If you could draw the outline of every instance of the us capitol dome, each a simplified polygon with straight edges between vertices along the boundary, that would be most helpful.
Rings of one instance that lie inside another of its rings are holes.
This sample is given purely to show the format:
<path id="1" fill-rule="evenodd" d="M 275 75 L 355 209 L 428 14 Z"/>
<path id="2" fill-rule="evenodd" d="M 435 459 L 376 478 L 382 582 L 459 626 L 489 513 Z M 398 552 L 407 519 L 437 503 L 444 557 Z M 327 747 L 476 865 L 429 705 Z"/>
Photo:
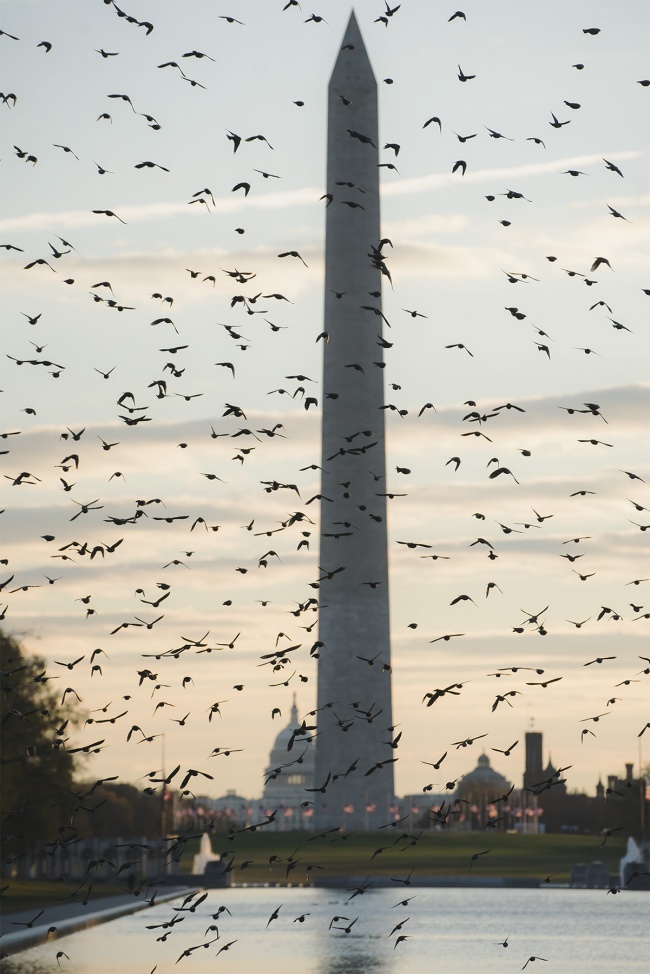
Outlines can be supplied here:
<path id="1" fill-rule="evenodd" d="M 311 818 L 311 805 L 302 806 L 311 796 L 304 789 L 314 787 L 315 759 L 315 745 L 309 733 L 297 736 L 295 732 L 301 728 L 295 696 L 294 696 L 289 723 L 278 733 L 270 753 L 268 765 L 264 772 L 265 782 L 262 801 L 269 809 L 278 809 L 277 820 L 284 819 L 288 828 L 299 828 L 309 824 L 301 820 Z M 283 829 L 283 824 L 278 820 L 278 827 Z M 287 764 L 293 765 L 287 770 L 284 769 Z"/>
<path id="2" fill-rule="evenodd" d="M 202 798 L 200 803 L 209 809 L 226 813 L 239 822 L 248 824 L 261 820 L 275 812 L 274 820 L 265 827 L 265 831 L 287 831 L 300 829 L 311 830 L 313 814 L 312 796 L 304 789 L 314 787 L 315 755 L 315 745 L 309 732 L 295 736 L 295 732 L 301 728 L 295 694 L 288 723 L 276 736 L 264 774 L 264 787 L 262 797 L 252 799 L 239 795 L 233 789 L 217 799 Z"/>

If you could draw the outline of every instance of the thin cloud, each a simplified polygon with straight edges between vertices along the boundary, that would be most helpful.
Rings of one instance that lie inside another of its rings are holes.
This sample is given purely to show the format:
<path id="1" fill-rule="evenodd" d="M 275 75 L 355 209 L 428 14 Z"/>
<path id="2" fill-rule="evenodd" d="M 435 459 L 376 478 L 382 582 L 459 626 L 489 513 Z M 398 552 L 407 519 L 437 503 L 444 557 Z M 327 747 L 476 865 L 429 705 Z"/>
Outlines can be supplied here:
<path id="1" fill-rule="evenodd" d="M 248 197 L 217 198 L 212 212 L 223 214 L 239 212 L 245 207 L 266 210 L 274 210 L 319 203 L 323 187 L 306 187 L 295 190 L 252 194 Z M 506 178 L 516 178 L 553 172 L 559 169 L 587 165 L 602 161 L 602 157 L 593 154 L 564 157 L 545 162 L 473 171 L 469 169 L 463 180 L 468 183 L 486 182 Z M 64 228 L 97 226 L 98 217 L 90 211 L 74 210 L 70 211 L 39 212 L 0 220 L 0 232 L 33 231 L 55 227 Z M 193 214 L 205 219 L 205 214 L 189 207 L 188 201 L 163 201 L 141 205 L 121 205 L 115 202 L 114 209 L 127 224 L 166 219 L 172 216 Z M 390 182 L 382 185 L 382 195 L 387 197 L 419 194 L 424 190 L 445 188 L 457 180 L 450 173 L 436 173 L 421 177 L 405 178 L 398 182 Z M 632 150 L 611 153 L 610 158 L 619 161 L 638 157 L 639 152 Z"/>
<path id="2" fill-rule="evenodd" d="M 564 168 L 573 168 L 603 161 L 602 157 L 594 154 L 563 157 L 544 162 L 472 171 L 470 167 L 463 178 L 464 182 L 478 183 L 507 178 L 516 178 L 555 172 Z M 399 182 L 391 182 L 382 186 L 382 195 L 389 196 L 409 195 L 427 190 L 444 188 L 457 182 L 457 177 L 450 173 L 436 173 L 427 176 L 405 179 Z M 611 154 L 611 159 L 623 160 L 637 157 L 641 154 L 633 149 Z"/>
<path id="3" fill-rule="evenodd" d="M 267 210 L 292 207 L 317 202 L 320 189 L 307 187 L 290 191 L 273 192 L 260 195 L 252 195 L 244 200 L 240 198 L 218 198 L 211 212 L 222 214 L 240 212 L 243 207 Z M 24 230 L 30 231 L 49 229 L 54 226 L 61 228 L 73 228 L 93 226 L 97 225 L 99 217 L 90 211 L 74 210 L 70 211 L 40 212 L 0 220 L 0 232 L 10 232 Z M 150 203 L 142 205 L 114 205 L 114 211 L 128 224 L 167 219 L 177 215 L 206 219 L 201 207 L 190 207 L 188 200 Z"/>

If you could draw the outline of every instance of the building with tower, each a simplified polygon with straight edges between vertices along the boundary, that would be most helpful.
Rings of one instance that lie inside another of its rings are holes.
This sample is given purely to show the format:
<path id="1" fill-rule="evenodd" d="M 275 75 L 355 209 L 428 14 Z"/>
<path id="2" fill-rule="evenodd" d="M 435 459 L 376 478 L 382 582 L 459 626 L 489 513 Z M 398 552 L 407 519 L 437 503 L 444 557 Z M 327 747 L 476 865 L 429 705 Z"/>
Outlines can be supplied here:
<path id="1" fill-rule="evenodd" d="M 498 768 L 494 768 L 486 753 L 480 754 L 475 768 L 468 770 L 459 780 L 455 790 L 435 794 L 432 789 L 393 798 L 382 824 L 399 819 L 406 820 L 406 830 L 429 829 L 522 832 L 571 832 L 596 834 L 611 823 L 611 808 L 615 807 L 619 821 L 632 835 L 645 836 L 650 812 L 650 785 L 644 776 L 635 777 L 633 763 L 625 764 L 625 776 L 607 775 L 607 787 L 600 780 L 593 796 L 578 792 L 568 792 L 565 780 L 549 759 L 544 766 L 542 733 L 527 734 L 527 764 L 523 779 L 538 787 L 515 787 Z M 264 786 L 261 796 L 249 798 L 230 791 L 217 799 L 201 796 L 197 801 L 205 818 L 215 812 L 224 813 L 241 827 L 273 817 L 265 831 L 323 830 L 317 823 L 314 801 L 320 781 L 316 770 L 319 743 L 300 720 L 295 696 L 289 720 L 274 738 L 264 772 Z M 341 826 L 347 831 L 355 831 L 350 821 L 355 811 L 343 808 Z M 369 829 L 370 825 L 371 811 L 366 811 Z"/>
<path id="2" fill-rule="evenodd" d="M 526 732 L 525 739 L 525 769 L 523 779 L 523 788 L 525 792 L 539 792 L 539 786 L 557 777 L 557 771 L 552 764 L 550 756 L 545 768 L 543 764 L 543 743 L 542 732 Z M 559 779 L 553 786 L 554 793 L 566 794 L 566 784 Z"/>
<path id="3" fill-rule="evenodd" d="M 530 731 L 525 734 L 525 768 L 523 780 L 523 788 L 532 790 L 533 786 L 542 781 L 543 774 L 542 741 L 542 733 Z"/>

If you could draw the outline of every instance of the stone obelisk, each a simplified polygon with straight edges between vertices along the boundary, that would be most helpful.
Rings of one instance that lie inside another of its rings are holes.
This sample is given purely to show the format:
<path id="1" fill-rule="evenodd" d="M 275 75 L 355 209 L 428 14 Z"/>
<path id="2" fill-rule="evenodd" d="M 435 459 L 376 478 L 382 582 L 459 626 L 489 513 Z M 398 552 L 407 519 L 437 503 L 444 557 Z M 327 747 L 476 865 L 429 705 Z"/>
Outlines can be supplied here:
<path id="1" fill-rule="evenodd" d="M 377 85 L 355 17 L 352 12 L 329 84 L 324 328 L 326 343 L 324 349 L 322 431 L 322 484 L 319 589 L 319 639 L 316 760 L 315 825 L 318 830 L 340 826 L 357 830 L 372 829 L 388 822 L 394 797 L 392 726 L 386 504 L 381 296 L 381 261 L 372 250 L 380 247 Z"/>

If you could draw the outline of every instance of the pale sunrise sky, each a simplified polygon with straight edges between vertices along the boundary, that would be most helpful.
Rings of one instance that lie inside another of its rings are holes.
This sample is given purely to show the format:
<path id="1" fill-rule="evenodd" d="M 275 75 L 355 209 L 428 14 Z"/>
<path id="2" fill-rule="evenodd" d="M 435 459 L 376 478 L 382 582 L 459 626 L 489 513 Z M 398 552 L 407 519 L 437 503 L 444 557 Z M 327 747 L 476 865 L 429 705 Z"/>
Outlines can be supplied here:
<path id="1" fill-rule="evenodd" d="M 126 13 L 154 30 L 130 22 L 101 0 L 0 2 L 1 245 L 2 297 L 2 584 L 5 630 L 45 657 L 55 691 L 76 688 L 85 711 L 129 712 L 116 723 L 74 731 L 70 747 L 105 738 L 106 747 L 88 763 L 88 776 L 136 781 L 160 766 L 160 742 L 125 743 L 132 724 L 165 738 L 166 762 L 212 773 L 204 793 L 259 796 L 272 739 L 288 721 L 294 691 L 301 715 L 315 706 L 317 611 L 290 614 L 318 593 L 318 510 L 320 443 L 325 164 L 327 84 L 353 4 L 329 0 L 284 9 L 283 1 L 125 0 Z M 384 26 L 380 0 L 360 0 L 354 7 L 379 86 L 380 130 L 382 164 L 382 216 L 393 287 L 384 283 L 386 364 L 387 479 L 389 526 L 394 719 L 404 733 L 395 770 L 397 794 L 416 792 L 433 780 L 423 764 L 451 750 L 438 784 L 472 769 L 483 748 L 508 780 L 521 784 L 525 730 L 544 732 L 544 759 L 571 768 L 566 785 L 592 793 L 597 779 L 647 759 L 648 674 L 650 603 L 648 418 L 650 185 L 648 180 L 649 8 L 644 2 L 465 2 L 463 20 L 449 3 L 406 0 Z M 277 643 L 302 646 L 281 674 L 259 665 Z M 212 652 L 159 660 L 144 658 L 204 637 Z M 509 665 L 542 668 L 552 686 L 525 686 L 529 673 L 488 676 Z M 423 693 L 463 681 L 462 693 L 425 707 Z M 113 546 L 116 550 L 92 558 L 64 545 Z M 267 537 L 297 510 L 312 519 Z M 489 736 L 459 753 L 450 742 L 485 733 Z M 491 707 L 503 690 L 521 690 L 509 706 Z M 228 759 L 208 759 L 214 747 L 242 748 Z M 522 740 L 509 759 L 489 750 Z M 546 636 L 525 621 L 539 612 Z M 232 297 L 262 295 L 248 309 Z M 159 675 L 155 684 L 136 675 L 145 667 Z M 498 464 L 516 476 L 489 479 Z M 264 481 L 297 486 L 266 492 Z M 139 616 L 146 625 L 112 631 Z M 244 284 L 225 272 L 253 274 Z M 58 664 L 83 657 L 71 672 Z M 216 700 L 223 716 L 207 717 Z M 580 722 L 607 711 L 598 724 Z M 305 411 L 303 395 L 319 404 Z"/>

